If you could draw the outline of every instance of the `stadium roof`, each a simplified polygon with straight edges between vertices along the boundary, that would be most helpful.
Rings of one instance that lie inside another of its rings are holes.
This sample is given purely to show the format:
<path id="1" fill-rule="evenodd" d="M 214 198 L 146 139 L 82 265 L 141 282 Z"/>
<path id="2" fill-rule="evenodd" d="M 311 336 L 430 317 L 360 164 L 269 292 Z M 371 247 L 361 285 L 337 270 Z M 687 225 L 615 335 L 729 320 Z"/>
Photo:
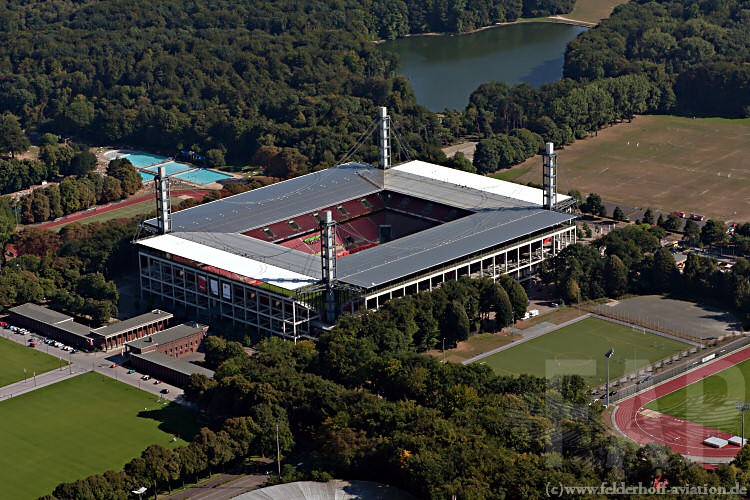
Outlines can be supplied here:
<path id="1" fill-rule="evenodd" d="M 411 161 L 385 171 L 366 165 L 349 163 L 181 211 L 172 215 L 173 233 L 138 240 L 140 245 L 162 251 L 242 276 L 290 290 L 295 290 L 318 281 L 321 276 L 319 257 L 240 234 L 248 230 L 287 220 L 350 200 L 383 191 L 399 193 L 472 211 L 471 215 L 337 259 L 337 277 L 339 281 L 366 288 L 375 287 L 401 277 L 456 260 L 466 255 L 521 239 L 573 219 L 572 215 L 542 209 L 542 190 L 418 161 Z M 568 201 L 570 197 L 558 194 L 558 201 Z M 146 223 L 155 227 L 157 222 L 153 219 Z"/>

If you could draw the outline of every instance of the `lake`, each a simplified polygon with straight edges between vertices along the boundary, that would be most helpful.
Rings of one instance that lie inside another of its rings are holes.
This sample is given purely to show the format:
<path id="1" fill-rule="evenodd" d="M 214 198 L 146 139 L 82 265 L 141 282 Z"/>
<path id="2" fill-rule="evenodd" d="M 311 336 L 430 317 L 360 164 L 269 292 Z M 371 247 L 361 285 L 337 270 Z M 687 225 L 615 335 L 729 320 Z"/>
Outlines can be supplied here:
<path id="1" fill-rule="evenodd" d="M 482 30 L 472 34 L 410 37 L 386 42 L 379 45 L 380 49 L 398 54 L 401 64 L 400 73 L 409 79 L 420 104 L 433 111 L 441 111 L 446 108 L 463 110 L 467 105 L 470 94 L 482 83 L 493 81 L 503 81 L 509 84 L 526 83 L 536 86 L 561 78 L 566 44 L 587 28 L 571 25 L 547 23 L 521 23 Z"/>

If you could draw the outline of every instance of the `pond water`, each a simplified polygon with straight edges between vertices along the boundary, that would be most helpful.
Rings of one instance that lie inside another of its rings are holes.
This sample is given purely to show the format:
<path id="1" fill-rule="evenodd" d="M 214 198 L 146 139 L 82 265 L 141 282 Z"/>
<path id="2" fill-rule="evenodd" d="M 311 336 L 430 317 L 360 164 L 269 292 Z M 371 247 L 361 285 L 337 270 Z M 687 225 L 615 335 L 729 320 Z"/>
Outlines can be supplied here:
<path id="1" fill-rule="evenodd" d="M 568 42 L 587 29 L 579 26 L 549 23 L 519 23 L 462 35 L 421 36 L 389 41 L 379 45 L 381 50 L 392 52 L 398 55 L 401 63 L 400 73 L 409 79 L 417 97 L 418 102 L 433 111 L 441 111 L 447 108 L 463 110 L 467 105 L 470 94 L 482 83 L 493 81 L 502 81 L 509 84 L 526 83 L 536 86 L 561 78 L 565 51 Z"/>

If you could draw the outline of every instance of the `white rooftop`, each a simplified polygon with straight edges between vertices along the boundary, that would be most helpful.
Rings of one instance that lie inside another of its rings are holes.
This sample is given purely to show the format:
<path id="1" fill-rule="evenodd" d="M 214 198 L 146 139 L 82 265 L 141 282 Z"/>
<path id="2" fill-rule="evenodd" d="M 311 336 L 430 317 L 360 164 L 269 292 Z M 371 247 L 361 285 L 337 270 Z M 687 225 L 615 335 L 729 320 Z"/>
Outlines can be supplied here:
<path id="1" fill-rule="evenodd" d="M 725 447 L 728 443 L 728 441 L 717 437 L 712 436 L 707 438 L 703 441 L 703 444 L 709 446 L 716 448 L 721 448 Z"/>
<path id="2" fill-rule="evenodd" d="M 394 167 L 390 170 L 408 173 L 414 175 L 478 190 L 538 205 L 543 205 L 543 190 L 536 188 L 475 174 L 422 161 L 415 160 Z M 556 201 L 561 202 L 571 197 L 557 193 Z"/>
<path id="3" fill-rule="evenodd" d="M 170 234 L 166 234 L 140 240 L 138 244 L 184 258 L 196 261 L 200 263 L 276 286 L 289 290 L 293 290 L 318 282 L 315 278 L 261 262 L 239 255 L 174 236 Z"/>

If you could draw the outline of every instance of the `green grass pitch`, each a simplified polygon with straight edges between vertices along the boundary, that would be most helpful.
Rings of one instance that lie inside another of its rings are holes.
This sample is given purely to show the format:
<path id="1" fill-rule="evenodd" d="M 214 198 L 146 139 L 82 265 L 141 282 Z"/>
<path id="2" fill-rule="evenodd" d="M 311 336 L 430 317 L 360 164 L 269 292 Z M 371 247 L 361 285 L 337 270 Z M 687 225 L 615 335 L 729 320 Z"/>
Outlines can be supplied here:
<path id="1" fill-rule="evenodd" d="M 666 357 L 688 349 L 688 344 L 650 333 L 645 333 L 640 330 L 595 318 L 587 318 L 500 352 L 478 361 L 489 366 L 498 374 L 529 374 L 542 377 L 552 377 L 556 375 L 573 374 L 582 375 L 591 388 L 606 383 L 606 360 L 604 354 L 612 347 L 615 352 L 610 361 L 610 380 L 614 380 L 633 371 L 635 367 L 641 368 Z"/>
<path id="2" fill-rule="evenodd" d="M 31 380 L 33 373 L 40 374 L 57 368 L 61 365 L 59 359 L 44 353 L 36 349 L 25 346 L 4 338 L 0 338 L 0 387 L 24 380 L 24 370 L 26 368 L 27 378 Z M 67 366 L 68 362 L 63 359 L 62 366 Z M 13 334 L 6 331 L 9 335 Z"/>
<path id="3" fill-rule="evenodd" d="M 196 416 L 191 410 L 172 403 L 167 405 L 158 401 L 156 396 L 98 374 L 90 372 L 5 401 L 0 404 L 0 442 L 5 452 L 0 454 L 0 497 L 18 499 L 35 498 L 50 493 L 60 482 L 69 482 L 111 469 L 119 470 L 150 444 L 159 444 L 169 447 L 186 444 L 182 439 L 172 442 L 173 435 L 192 437 L 197 430 Z"/>
<path id="4" fill-rule="evenodd" d="M 666 395 L 647 404 L 646 408 L 660 412 L 712 428 L 722 430 L 739 436 L 741 432 L 741 416 L 735 405 L 739 401 L 750 401 L 750 361 L 745 361 L 683 388 Z M 750 434 L 750 419 L 746 420 L 746 436 Z"/>

